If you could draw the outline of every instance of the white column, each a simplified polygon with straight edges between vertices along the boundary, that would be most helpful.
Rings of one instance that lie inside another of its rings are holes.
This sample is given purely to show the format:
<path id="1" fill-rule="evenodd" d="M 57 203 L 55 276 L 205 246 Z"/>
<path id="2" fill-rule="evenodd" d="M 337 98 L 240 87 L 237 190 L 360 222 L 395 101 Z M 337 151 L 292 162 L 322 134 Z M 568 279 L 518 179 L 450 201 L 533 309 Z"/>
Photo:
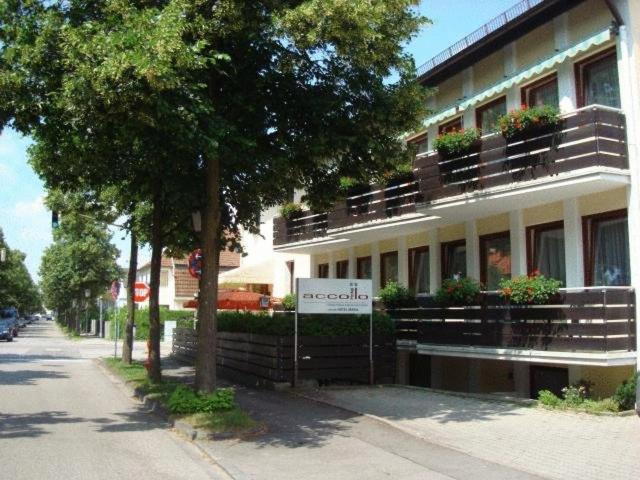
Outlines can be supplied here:
<path id="1" fill-rule="evenodd" d="M 626 130 L 631 181 L 627 191 L 628 195 L 628 227 L 629 239 L 631 284 L 636 290 L 636 299 L 640 294 L 640 164 L 640 149 L 638 145 L 638 134 L 637 130 L 640 123 L 640 108 L 637 103 L 640 92 L 637 66 L 639 61 L 637 55 L 640 38 L 638 30 L 640 18 L 630 15 L 631 2 L 624 2 L 624 9 L 621 13 L 628 25 L 620 26 L 617 40 L 618 64 L 620 87 L 621 105 L 625 113 L 627 126 Z M 636 409 L 640 414 L 640 381 L 636 393 Z M 640 374 L 640 348 L 637 348 L 636 371 Z M 640 304 L 636 300 L 636 319 L 640 319 Z M 640 321 L 636 321 L 636 338 L 640 338 Z M 636 6 L 634 12 L 640 12 Z"/>
<path id="2" fill-rule="evenodd" d="M 509 213 L 510 234 L 511 264 L 511 273 L 512 277 L 526 275 L 527 273 L 526 244 L 526 237 L 522 210 L 516 210 Z"/>
<path id="3" fill-rule="evenodd" d="M 400 236 L 397 240 L 398 266 L 398 283 L 406 287 L 410 286 L 409 285 L 409 276 L 408 257 L 407 238 L 404 236 Z"/>
<path id="4" fill-rule="evenodd" d="M 504 66 L 505 78 L 509 77 L 514 74 L 517 68 L 517 58 L 515 41 L 510 43 L 503 48 L 504 56 Z M 506 91 L 506 105 L 507 111 L 520 108 L 521 103 L 521 97 L 519 89 L 517 85 L 514 85 Z"/>
<path id="5" fill-rule="evenodd" d="M 558 65 L 557 75 L 557 79 L 559 99 L 559 108 L 562 113 L 566 113 L 575 110 L 576 106 L 576 96 L 574 66 L 572 62 L 564 62 Z M 554 19 L 554 40 L 556 51 L 565 50 L 569 45 L 568 13 L 564 13 Z"/>
<path id="6" fill-rule="evenodd" d="M 584 286 L 583 247 L 582 224 L 577 197 L 563 201 L 564 220 L 565 250 L 566 285 L 568 288 Z"/>
<path id="7" fill-rule="evenodd" d="M 465 222 L 466 255 L 466 260 L 467 276 L 474 279 L 479 280 L 480 278 L 480 258 L 479 241 L 477 227 L 475 220 L 472 220 Z"/>
<path id="8" fill-rule="evenodd" d="M 472 98 L 474 91 L 474 82 L 473 67 L 469 67 L 463 71 L 463 90 L 462 94 L 464 99 Z M 463 127 L 466 128 L 477 126 L 475 124 L 475 108 L 468 108 L 462 112 L 463 116 Z"/>
<path id="9" fill-rule="evenodd" d="M 435 294 L 440 286 L 441 278 L 441 249 L 438 237 L 438 229 L 433 229 L 428 232 L 429 260 L 429 269 L 430 279 L 429 283 L 430 289 L 430 293 Z"/>
<path id="10" fill-rule="evenodd" d="M 328 266 L 329 264 L 328 273 L 328 278 L 336 278 L 336 272 L 335 255 L 333 251 L 328 252 Z"/>
<path id="11" fill-rule="evenodd" d="M 380 253 L 379 242 L 376 241 L 371 244 L 371 266 L 372 286 L 372 290 L 376 296 L 380 288 Z"/>
<path id="12" fill-rule="evenodd" d="M 348 252 L 348 278 L 356 278 L 357 274 L 357 260 L 355 251 L 355 247 L 349 247 Z"/>

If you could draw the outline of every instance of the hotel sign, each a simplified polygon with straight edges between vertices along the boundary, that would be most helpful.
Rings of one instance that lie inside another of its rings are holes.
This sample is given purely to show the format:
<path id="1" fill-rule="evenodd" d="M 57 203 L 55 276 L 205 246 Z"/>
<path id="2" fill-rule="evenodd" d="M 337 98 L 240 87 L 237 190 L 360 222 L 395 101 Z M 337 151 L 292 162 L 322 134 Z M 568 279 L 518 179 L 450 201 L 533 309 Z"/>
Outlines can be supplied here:
<path id="1" fill-rule="evenodd" d="M 299 278 L 297 282 L 297 312 L 301 314 L 372 314 L 372 281 L 367 279 L 305 279 Z"/>

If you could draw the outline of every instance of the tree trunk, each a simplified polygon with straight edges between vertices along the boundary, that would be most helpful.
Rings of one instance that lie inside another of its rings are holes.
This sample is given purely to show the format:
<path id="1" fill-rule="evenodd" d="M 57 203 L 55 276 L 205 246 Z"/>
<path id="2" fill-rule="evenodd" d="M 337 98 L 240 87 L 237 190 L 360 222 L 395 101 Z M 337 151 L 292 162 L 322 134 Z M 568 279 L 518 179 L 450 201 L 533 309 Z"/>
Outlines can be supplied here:
<path id="1" fill-rule="evenodd" d="M 122 361 L 130 365 L 132 361 L 132 353 L 134 340 L 133 329 L 135 321 L 135 304 L 134 300 L 136 276 L 137 272 L 137 263 L 138 251 L 137 236 L 134 228 L 131 228 L 130 234 L 131 236 L 130 255 L 129 268 L 127 280 L 127 320 L 123 342 Z"/>
<path id="2" fill-rule="evenodd" d="M 202 230 L 201 235 L 203 259 L 198 311 L 198 345 L 195 371 L 196 388 L 203 392 L 213 392 L 216 387 L 216 358 L 217 312 L 220 226 L 220 166 L 218 157 L 208 159 L 206 170 L 206 201 L 202 214 Z"/>
<path id="3" fill-rule="evenodd" d="M 157 383 L 161 382 L 160 340 L 160 323 L 159 290 L 163 244 L 162 233 L 162 207 L 161 196 L 158 188 L 154 194 L 152 219 L 151 244 L 152 252 L 150 270 L 149 329 L 149 356 L 148 377 L 152 382 Z"/>

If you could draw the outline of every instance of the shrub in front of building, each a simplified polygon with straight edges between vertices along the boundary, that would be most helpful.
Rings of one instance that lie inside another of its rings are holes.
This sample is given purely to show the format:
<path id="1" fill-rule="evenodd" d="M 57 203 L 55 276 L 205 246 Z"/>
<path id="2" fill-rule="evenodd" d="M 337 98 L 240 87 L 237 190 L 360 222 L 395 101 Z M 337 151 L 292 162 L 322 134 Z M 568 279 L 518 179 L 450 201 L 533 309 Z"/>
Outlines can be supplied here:
<path id="1" fill-rule="evenodd" d="M 453 158 L 459 156 L 465 155 L 477 150 L 480 145 L 480 138 L 481 134 L 479 129 L 475 128 L 468 128 L 444 133 L 438 136 L 433 143 L 433 148 L 444 158 Z"/>
<path id="2" fill-rule="evenodd" d="M 379 291 L 378 296 L 383 303 L 386 309 L 407 308 L 416 306 L 415 294 L 411 290 L 396 282 L 389 282 Z"/>
<path id="3" fill-rule="evenodd" d="M 534 271 L 531 275 L 521 276 L 511 279 L 504 279 L 499 282 L 500 294 L 512 304 L 527 305 L 542 305 L 548 303 L 549 300 L 559 292 L 562 282 L 552 278 L 548 278 L 536 271 Z"/>
<path id="4" fill-rule="evenodd" d="M 463 277 L 458 279 L 456 278 L 444 280 L 441 287 L 438 290 L 435 297 L 436 302 L 443 306 L 462 306 L 478 304 L 481 288 L 480 282 L 468 277 Z"/>
<path id="5" fill-rule="evenodd" d="M 523 104 L 520 109 L 513 110 L 502 116 L 498 120 L 498 125 L 501 133 L 507 140 L 516 138 L 521 134 L 535 133 L 542 130 L 556 127 L 560 121 L 560 114 L 558 108 L 550 105 L 536 106 L 530 107 Z"/>

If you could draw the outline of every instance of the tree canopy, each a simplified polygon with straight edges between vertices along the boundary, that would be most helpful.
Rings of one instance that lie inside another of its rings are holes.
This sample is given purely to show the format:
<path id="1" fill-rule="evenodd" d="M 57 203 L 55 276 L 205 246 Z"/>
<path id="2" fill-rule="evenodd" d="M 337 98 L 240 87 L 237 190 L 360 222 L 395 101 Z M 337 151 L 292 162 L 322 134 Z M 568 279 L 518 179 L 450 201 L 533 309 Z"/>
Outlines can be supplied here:
<path id="1" fill-rule="evenodd" d="M 5 249 L 5 258 L 4 262 L 0 262 L 0 306 L 14 306 L 22 313 L 34 313 L 42 310 L 42 303 L 39 290 L 28 271 L 24 262 L 26 256 L 23 252 L 10 248 L 6 242 L 2 231 L 0 228 L 0 249 Z"/>

